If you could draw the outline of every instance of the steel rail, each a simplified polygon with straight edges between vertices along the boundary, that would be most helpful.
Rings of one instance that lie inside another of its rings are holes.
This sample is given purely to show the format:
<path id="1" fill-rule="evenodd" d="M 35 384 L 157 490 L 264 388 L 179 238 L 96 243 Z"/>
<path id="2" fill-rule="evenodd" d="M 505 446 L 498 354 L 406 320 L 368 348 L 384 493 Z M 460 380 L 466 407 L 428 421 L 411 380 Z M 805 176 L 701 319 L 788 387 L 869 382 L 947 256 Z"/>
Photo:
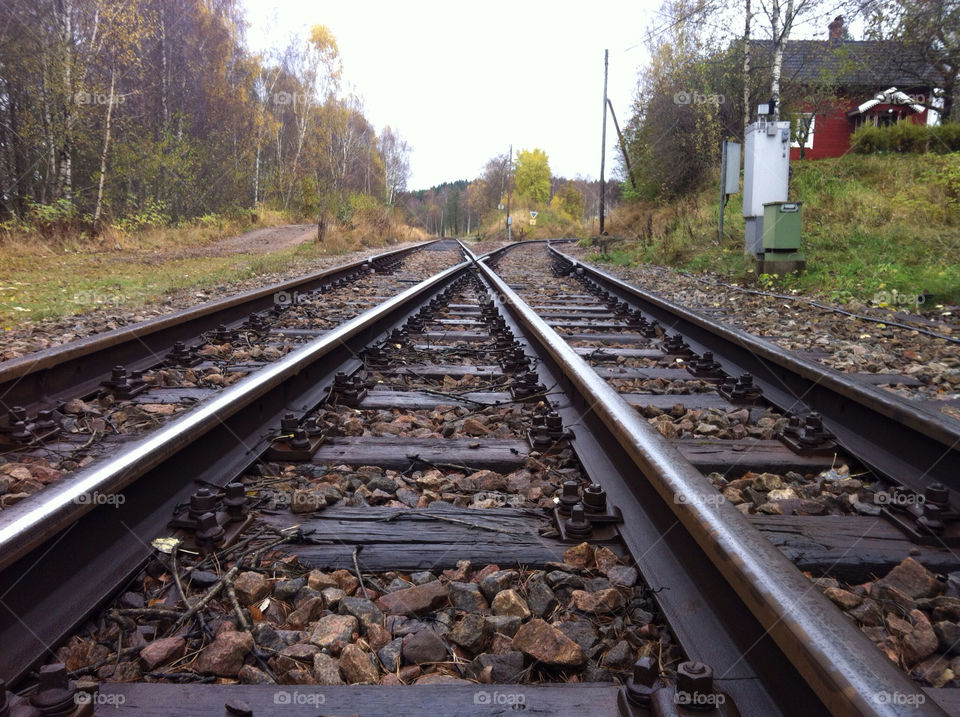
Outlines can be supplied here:
<path id="1" fill-rule="evenodd" d="M 898 715 L 899 707 L 886 697 L 893 695 L 916 707 L 912 715 L 941 715 L 945 714 L 848 619 L 733 506 L 716 500 L 717 490 L 600 377 L 483 260 L 477 265 L 562 369 L 573 385 L 591 400 L 595 412 L 702 549 L 831 712 L 838 715 Z"/>
<path id="2" fill-rule="evenodd" d="M 155 364 L 171 349 L 176 341 L 189 341 L 206 331 L 244 319 L 252 313 L 271 307 L 276 293 L 312 289 L 375 261 L 409 254 L 437 241 L 433 240 L 393 250 L 314 273 L 214 300 L 158 317 L 87 337 L 0 363 L 0 408 L 21 405 L 28 407 L 51 407 L 60 399 L 95 390 L 102 379 L 108 377 L 113 366 L 119 363 L 134 371 Z"/>
<path id="3" fill-rule="evenodd" d="M 172 454 L 182 449 L 238 411 L 376 322 L 467 267 L 468 263 L 464 262 L 441 272 L 352 319 L 240 381 L 144 439 L 128 445 L 117 455 L 91 465 L 0 512 L 0 569 L 4 568 L 96 506 L 99 496 L 108 496 L 121 490 Z"/>
<path id="4" fill-rule="evenodd" d="M 658 320 L 666 328 L 675 329 L 696 352 L 713 351 L 717 362 L 731 375 L 748 372 L 754 376 L 754 382 L 763 388 L 765 398 L 781 410 L 794 412 L 819 411 L 826 426 L 848 452 L 879 474 L 921 492 L 932 483 L 939 482 L 950 488 L 953 504 L 960 502 L 960 424 L 906 399 L 881 390 L 835 370 L 805 359 L 771 342 L 724 324 L 625 282 L 595 267 L 590 266 L 554 248 L 548 248 L 555 256 L 571 263 L 621 298 L 638 305 L 647 316 Z"/>
<path id="5" fill-rule="evenodd" d="M 324 401 L 337 371 L 351 371 L 363 364 L 357 357 L 363 348 L 377 342 L 419 310 L 424 301 L 469 269 L 465 262 L 433 276 L 359 316 L 284 360 L 283 378 L 272 365 L 270 387 L 260 382 L 253 392 L 253 379 L 260 374 L 244 379 L 250 391 L 243 400 L 218 413 L 210 411 L 204 425 L 185 432 L 186 423 L 177 426 L 177 444 L 139 457 L 143 474 L 122 490 L 123 503 L 97 503 L 58 533 L 49 528 L 49 538 L 0 571 L 0 643 L 11 647 L 0 651 L 0 674 L 10 685 L 51 654 L 56 646 L 134 575 L 152 555 L 151 540 L 166 534 L 169 517 L 193 495 L 198 485 L 224 485 L 255 462 L 269 444 L 281 417 L 290 410 L 301 416 Z M 22 534 L 10 536 L 21 544 L 31 535 Z M 105 464 L 91 466 L 83 475 L 104 468 Z"/>

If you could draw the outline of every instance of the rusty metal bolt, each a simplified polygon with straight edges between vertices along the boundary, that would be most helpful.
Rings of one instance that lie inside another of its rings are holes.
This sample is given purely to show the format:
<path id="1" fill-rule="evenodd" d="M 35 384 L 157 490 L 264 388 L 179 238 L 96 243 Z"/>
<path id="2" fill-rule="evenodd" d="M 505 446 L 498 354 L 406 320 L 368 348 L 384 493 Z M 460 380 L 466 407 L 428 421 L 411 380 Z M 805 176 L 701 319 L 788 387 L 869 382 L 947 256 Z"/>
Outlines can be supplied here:
<path id="1" fill-rule="evenodd" d="M 223 528 L 219 523 L 215 514 L 211 512 L 207 512 L 202 515 L 200 519 L 200 526 L 196 533 L 196 540 L 199 545 L 218 545 L 224 540 L 225 532 Z"/>
<path id="2" fill-rule="evenodd" d="M 632 676 L 626 682 L 626 695 L 629 702 L 637 706 L 649 705 L 653 691 L 659 678 L 659 671 L 656 663 L 649 655 L 641 658 L 634 663 Z"/>
<path id="3" fill-rule="evenodd" d="M 936 535 L 942 534 L 945 528 L 942 518 L 940 508 L 926 502 L 923 506 L 923 515 L 916 520 L 916 524 L 920 532 Z"/>
<path id="4" fill-rule="evenodd" d="M 68 679 L 65 664 L 61 663 L 46 665 L 40 668 L 37 692 L 30 699 L 30 703 L 45 715 L 53 716 L 68 715 L 75 709 L 74 696 L 76 692 L 76 684 Z"/>
<path id="5" fill-rule="evenodd" d="M 949 489 L 943 484 L 938 482 L 926 487 L 924 491 L 925 505 L 934 505 L 943 510 L 949 510 Z"/>
<path id="6" fill-rule="evenodd" d="M 226 495 L 223 501 L 231 520 L 239 520 L 244 516 L 248 504 L 243 484 L 235 482 L 226 485 Z"/>
<path id="7" fill-rule="evenodd" d="M 714 693 L 713 670 L 708 664 L 697 661 L 688 661 L 679 664 L 677 668 L 676 699 L 676 705 L 696 710 L 710 710 L 716 706 L 712 697 Z"/>
<path id="8" fill-rule="evenodd" d="M 293 435 L 290 444 L 293 449 L 299 450 L 310 449 L 310 442 L 306 432 L 302 428 L 298 428 L 293 431 Z"/>
<path id="9" fill-rule="evenodd" d="M 559 499 L 559 509 L 561 513 L 569 514 L 574 505 L 580 502 L 579 489 L 579 485 L 577 481 L 573 480 L 567 480 L 562 485 L 562 490 Z"/>
<path id="10" fill-rule="evenodd" d="M 604 513 L 607 509 L 607 495 L 604 489 L 598 483 L 592 483 L 585 488 L 583 492 L 583 503 L 588 512 L 599 513 Z"/>
<path id="11" fill-rule="evenodd" d="M 217 502 L 217 497 L 209 488 L 200 488 L 190 497 L 189 514 L 192 519 L 198 521 L 207 513 L 215 510 Z"/>
<path id="12" fill-rule="evenodd" d="M 555 411 L 550 411 L 546 417 L 546 426 L 552 438 L 557 439 L 561 438 L 564 434 L 562 417 Z"/>
<path id="13" fill-rule="evenodd" d="M 281 419 L 281 432 L 288 434 L 294 432 L 298 427 L 298 421 L 294 413 L 287 411 Z"/>
<path id="14" fill-rule="evenodd" d="M 565 529 L 568 534 L 573 536 L 582 537 L 589 536 L 592 532 L 592 524 L 586 516 L 583 504 L 578 502 L 571 510 L 571 514 L 565 523 Z"/>
<path id="15" fill-rule="evenodd" d="M 323 427 L 319 424 L 316 416 L 311 416 L 306 419 L 303 428 L 308 436 L 317 436 L 323 433 Z"/>

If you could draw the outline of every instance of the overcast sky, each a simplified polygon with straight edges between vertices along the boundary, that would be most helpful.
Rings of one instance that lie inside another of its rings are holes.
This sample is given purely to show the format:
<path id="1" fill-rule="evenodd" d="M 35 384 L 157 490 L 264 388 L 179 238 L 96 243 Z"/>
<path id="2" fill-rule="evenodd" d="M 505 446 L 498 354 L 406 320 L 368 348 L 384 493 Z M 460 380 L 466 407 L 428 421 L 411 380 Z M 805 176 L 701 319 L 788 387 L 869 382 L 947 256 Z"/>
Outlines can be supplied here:
<path id="1" fill-rule="evenodd" d="M 249 47 L 259 51 L 285 47 L 291 35 L 304 32 L 315 24 L 326 24 L 336 36 L 343 63 L 345 86 L 363 98 L 365 114 L 378 130 L 389 124 L 412 146 L 410 189 L 427 188 L 445 181 L 476 178 L 488 159 L 513 145 L 514 150 L 538 147 L 547 152 L 553 175 L 599 177 L 601 136 L 604 49 L 610 49 L 609 96 L 622 126 L 628 119 L 640 68 L 647 62 L 646 33 L 664 29 L 664 20 L 656 14 L 661 0 L 490 0 L 478 4 L 445 0 L 369 0 L 359 1 L 241 0 L 247 10 Z M 806 22 L 795 28 L 794 37 L 826 37 L 825 19 L 818 19 L 815 27 Z M 607 178 L 611 177 L 618 149 L 612 123 L 608 122 Z M 758 16 L 754 37 L 763 36 L 764 24 Z M 744 20 L 730 18 L 738 26 Z"/>
<path id="2" fill-rule="evenodd" d="M 247 42 L 254 51 L 283 46 L 290 35 L 315 24 L 326 24 L 336 36 L 343 62 L 345 80 L 363 98 L 366 117 L 380 130 L 387 124 L 399 131 L 412 147 L 410 189 L 426 188 L 441 182 L 477 177 L 487 159 L 514 146 L 514 150 L 538 147 L 547 152 L 553 175 L 599 177 L 602 111 L 603 51 L 610 48 L 609 94 L 621 123 L 627 120 L 639 69 L 647 58 L 642 36 L 659 3 L 601 0 L 590 2 L 521 0 L 474 3 L 429 0 L 281 2 L 277 0 L 242 0 L 247 9 Z M 614 159 L 615 132 L 608 121 L 607 177 Z"/>

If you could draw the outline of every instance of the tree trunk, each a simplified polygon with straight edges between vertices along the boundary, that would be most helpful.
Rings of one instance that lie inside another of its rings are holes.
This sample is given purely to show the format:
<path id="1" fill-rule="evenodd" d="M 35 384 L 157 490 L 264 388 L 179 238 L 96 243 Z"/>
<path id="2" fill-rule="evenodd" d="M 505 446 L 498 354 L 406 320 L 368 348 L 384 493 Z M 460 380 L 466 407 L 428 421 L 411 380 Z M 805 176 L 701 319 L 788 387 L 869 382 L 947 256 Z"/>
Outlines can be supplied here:
<path id="1" fill-rule="evenodd" d="M 780 85 L 782 65 L 784 50 L 789 38 L 792 24 L 794 8 L 794 0 L 787 0 L 786 9 L 782 31 L 778 31 L 778 24 L 780 17 L 780 0 L 774 0 L 771 15 L 773 19 L 772 24 L 773 50 L 774 54 L 773 61 L 771 87 L 771 98 L 774 103 L 773 121 L 778 121 L 780 117 Z"/>
<path id="2" fill-rule="evenodd" d="M 750 36 L 751 26 L 751 0 L 746 0 L 746 13 L 744 37 L 743 80 L 743 123 L 744 131 L 750 123 L 751 114 L 750 99 L 750 80 L 751 58 Z"/>
<path id="3" fill-rule="evenodd" d="M 115 89 L 115 65 L 111 69 L 111 82 L 105 124 L 103 148 L 101 153 L 100 172 L 97 196 L 93 219 L 93 223 L 96 227 L 101 218 L 107 163 L 107 158 L 110 140 L 112 113 L 112 109 L 114 105 Z"/>

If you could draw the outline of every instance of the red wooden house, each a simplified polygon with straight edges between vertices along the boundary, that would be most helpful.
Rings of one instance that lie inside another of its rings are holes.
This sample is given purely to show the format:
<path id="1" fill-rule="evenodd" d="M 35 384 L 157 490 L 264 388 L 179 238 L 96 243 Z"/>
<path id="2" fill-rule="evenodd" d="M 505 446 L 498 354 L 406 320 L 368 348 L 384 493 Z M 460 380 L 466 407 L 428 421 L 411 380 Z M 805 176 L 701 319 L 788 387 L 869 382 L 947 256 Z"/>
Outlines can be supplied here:
<path id="1" fill-rule="evenodd" d="M 787 108 L 800 109 L 793 117 L 795 132 L 798 123 L 809 124 L 810 131 L 805 138 L 803 155 L 810 159 L 841 156 L 850 150 L 852 133 L 863 124 L 881 126 L 904 121 L 925 124 L 930 121 L 929 112 L 923 103 L 930 103 L 934 87 L 931 68 L 921 61 L 912 58 L 907 50 L 896 43 L 884 41 L 856 41 L 843 39 L 843 17 L 838 17 L 829 25 L 829 40 L 790 40 L 785 48 L 781 72 L 782 100 Z M 761 67 L 770 55 L 771 42 L 759 42 Z M 791 145 L 791 160 L 801 157 L 800 140 L 803 132 Z"/>

